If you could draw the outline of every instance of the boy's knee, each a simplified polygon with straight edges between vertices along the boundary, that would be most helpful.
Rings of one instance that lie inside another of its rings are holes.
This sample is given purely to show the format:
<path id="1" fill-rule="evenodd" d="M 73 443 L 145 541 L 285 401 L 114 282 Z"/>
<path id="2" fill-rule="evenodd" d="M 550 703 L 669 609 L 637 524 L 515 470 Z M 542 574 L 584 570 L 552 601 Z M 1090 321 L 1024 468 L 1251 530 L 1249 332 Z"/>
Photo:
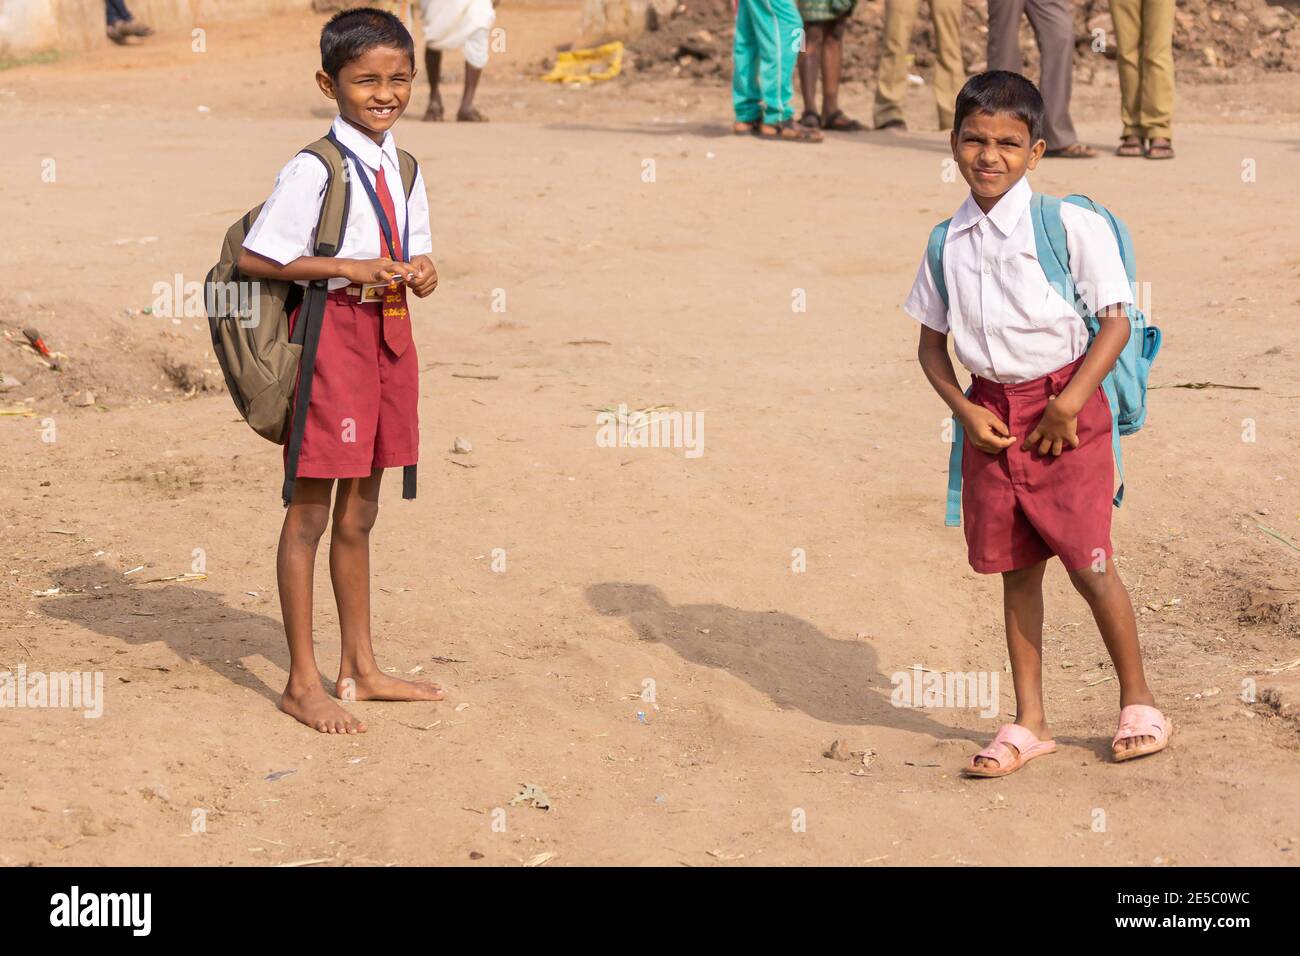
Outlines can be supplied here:
<path id="1" fill-rule="evenodd" d="M 1080 595 L 1089 600 L 1101 596 L 1109 586 L 1111 577 L 1109 571 L 1110 565 L 1107 561 L 1099 571 L 1092 566 L 1068 572 L 1071 582 Z"/>
<path id="2" fill-rule="evenodd" d="M 328 524 L 329 516 L 328 507 L 301 507 L 291 509 L 286 519 L 286 529 L 297 542 L 310 546 L 315 546 L 323 535 Z"/>
<path id="3" fill-rule="evenodd" d="M 346 538 L 366 538 L 375 525 L 378 512 L 378 502 L 351 502 L 347 508 L 335 512 L 333 526 L 333 534 Z"/>

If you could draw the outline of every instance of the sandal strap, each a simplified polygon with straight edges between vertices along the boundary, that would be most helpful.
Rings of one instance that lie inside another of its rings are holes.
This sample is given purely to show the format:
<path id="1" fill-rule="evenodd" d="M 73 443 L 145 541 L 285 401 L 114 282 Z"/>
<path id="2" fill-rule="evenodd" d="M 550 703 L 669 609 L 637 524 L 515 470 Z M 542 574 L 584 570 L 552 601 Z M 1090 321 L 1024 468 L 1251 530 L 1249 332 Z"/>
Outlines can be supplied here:
<path id="1" fill-rule="evenodd" d="M 1112 743 L 1112 747 L 1126 739 L 1144 736 L 1152 736 L 1159 742 L 1167 737 L 1167 721 L 1158 709 L 1149 705 L 1134 704 L 1124 707 L 1121 711 L 1118 729 Z"/>

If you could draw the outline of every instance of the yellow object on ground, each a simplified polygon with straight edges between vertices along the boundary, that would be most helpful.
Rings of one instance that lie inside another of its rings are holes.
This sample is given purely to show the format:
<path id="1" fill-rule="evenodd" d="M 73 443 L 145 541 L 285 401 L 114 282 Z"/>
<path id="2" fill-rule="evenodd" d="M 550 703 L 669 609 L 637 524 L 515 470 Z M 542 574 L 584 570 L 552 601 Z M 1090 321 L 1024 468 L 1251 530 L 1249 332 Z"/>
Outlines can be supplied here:
<path id="1" fill-rule="evenodd" d="M 620 74 L 624 47 L 622 41 L 615 41 L 592 48 L 561 52 L 557 54 L 555 65 L 542 79 L 549 82 L 567 82 L 588 83 L 611 79 Z"/>

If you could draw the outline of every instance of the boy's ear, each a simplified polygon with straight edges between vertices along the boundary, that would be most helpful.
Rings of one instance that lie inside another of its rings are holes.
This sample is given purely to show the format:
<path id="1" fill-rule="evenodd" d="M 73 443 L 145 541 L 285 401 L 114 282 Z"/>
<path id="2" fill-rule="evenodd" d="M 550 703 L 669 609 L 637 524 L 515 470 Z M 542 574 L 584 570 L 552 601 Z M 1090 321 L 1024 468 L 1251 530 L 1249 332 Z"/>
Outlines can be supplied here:
<path id="1" fill-rule="evenodd" d="M 955 126 L 950 132 L 950 149 L 955 158 L 957 152 L 958 132 L 957 128 Z"/>
<path id="2" fill-rule="evenodd" d="M 1039 161 L 1044 155 L 1046 148 L 1046 140 L 1039 138 L 1031 147 L 1027 164 L 1027 168 L 1031 170 L 1035 169 Z"/>
<path id="3" fill-rule="evenodd" d="M 323 70 L 317 70 L 316 79 L 319 87 L 324 95 L 331 99 L 336 99 L 336 94 L 333 80 L 328 73 Z"/>

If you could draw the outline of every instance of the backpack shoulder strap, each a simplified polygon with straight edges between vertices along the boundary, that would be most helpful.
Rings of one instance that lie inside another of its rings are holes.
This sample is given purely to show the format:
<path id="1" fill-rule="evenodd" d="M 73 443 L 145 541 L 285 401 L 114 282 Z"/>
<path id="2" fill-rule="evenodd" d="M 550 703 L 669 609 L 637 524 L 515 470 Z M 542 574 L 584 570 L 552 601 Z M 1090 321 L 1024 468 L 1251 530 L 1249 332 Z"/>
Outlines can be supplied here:
<path id="1" fill-rule="evenodd" d="M 334 142 L 328 137 L 324 137 L 303 148 L 300 152 L 315 156 L 326 168 L 328 179 L 316 232 L 316 256 L 335 257 L 342 245 L 350 200 L 349 176 L 344 164 L 344 157 Z"/>
<path id="2" fill-rule="evenodd" d="M 412 154 L 398 147 L 399 166 L 405 194 L 408 199 L 412 193 L 419 170 L 419 163 Z"/>
<path id="3" fill-rule="evenodd" d="M 1031 199 L 1030 210 L 1034 233 L 1036 253 L 1043 271 L 1049 283 L 1066 301 L 1071 303 L 1087 324 L 1089 318 L 1086 307 L 1078 297 L 1069 265 L 1069 255 L 1067 238 L 1061 215 L 1061 198 L 1034 192 Z"/>
<path id="4" fill-rule="evenodd" d="M 927 245 L 926 256 L 932 278 L 938 290 L 945 307 L 949 306 L 949 298 L 942 263 L 943 251 L 951 220 L 950 218 L 938 224 L 932 229 Z"/>

